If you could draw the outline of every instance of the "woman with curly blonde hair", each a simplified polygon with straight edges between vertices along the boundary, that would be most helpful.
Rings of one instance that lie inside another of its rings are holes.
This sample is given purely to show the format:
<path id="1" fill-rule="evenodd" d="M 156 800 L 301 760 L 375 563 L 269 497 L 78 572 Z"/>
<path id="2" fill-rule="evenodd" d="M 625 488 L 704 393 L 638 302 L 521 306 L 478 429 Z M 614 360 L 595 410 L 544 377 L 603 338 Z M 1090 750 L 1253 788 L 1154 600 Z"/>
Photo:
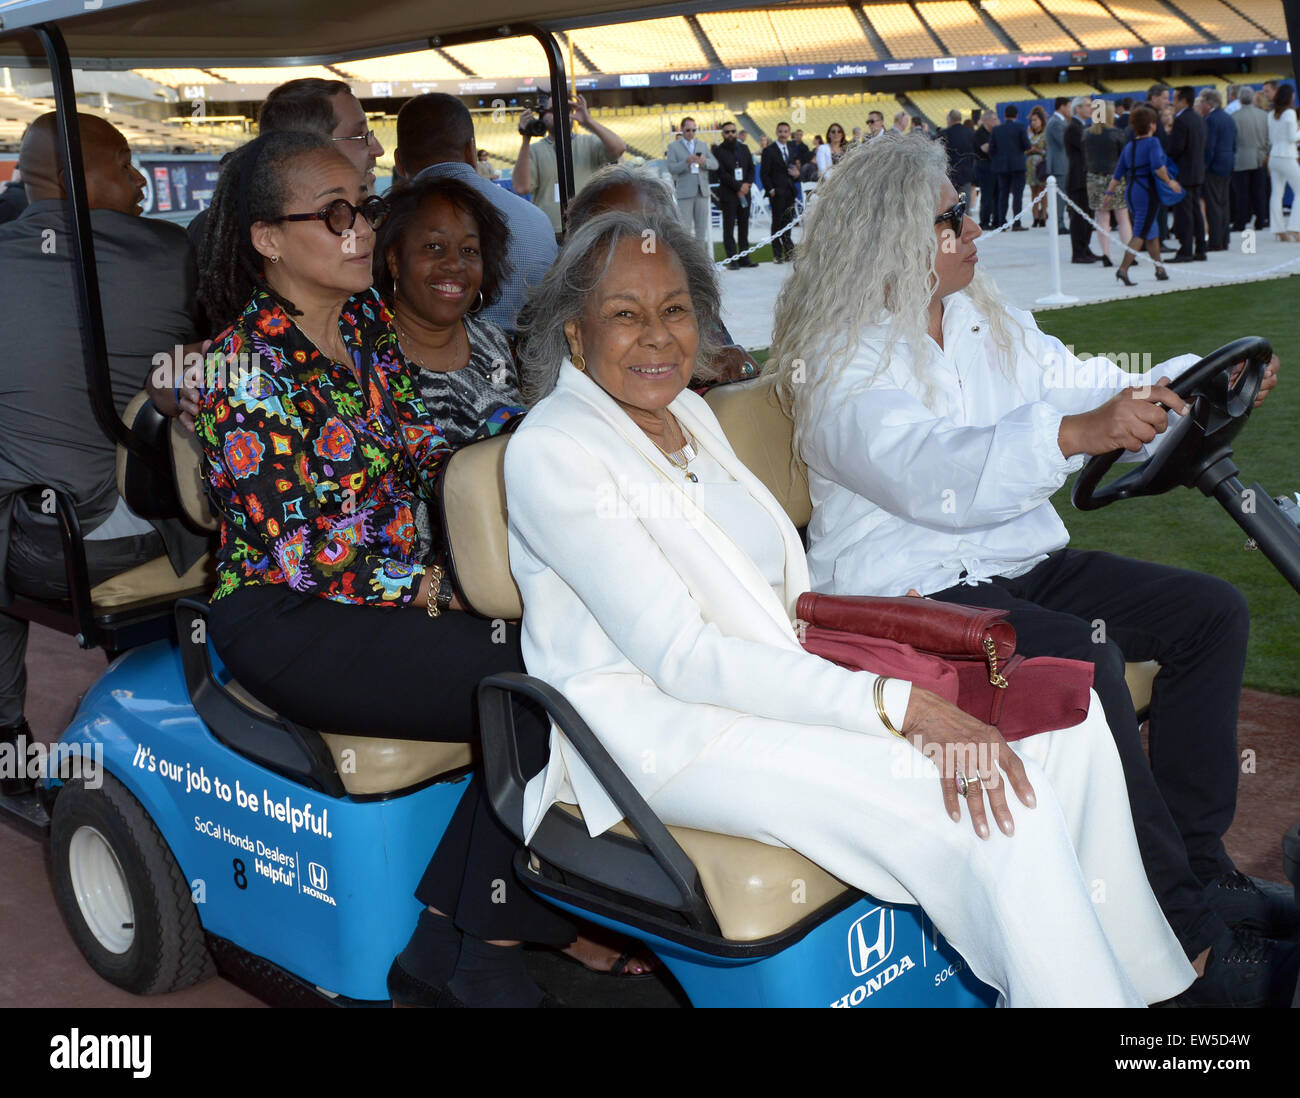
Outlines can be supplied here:
<path id="1" fill-rule="evenodd" d="M 1127 373 L 1106 355 L 1084 360 L 1038 328 L 1031 313 L 1007 305 L 977 269 L 977 228 L 947 177 L 945 151 L 918 137 L 888 134 L 843 163 L 819 196 L 807 225 L 799 263 L 778 301 L 771 359 L 783 399 L 794 413 L 797 451 L 806 463 L 813 506 L 808 557 L 813 590 L 838 594 L 900 595 L 912 588 L 935 600 L 1005 609 L 1017 631 L 1020 654 L 1087 660 L 1119 754 L 1148 879 L 1186 953 L 1205 974 L 1183 998 L 1188 1003 L 1252 1005 L 1291 1001 L 1300 957 L 1294 946 L 1272 941 L 1300 929 L 1300 913 L 1236 872 L 1220 838 L 1232 819 L 1236 789 L 1235 728 L 1249 618 L 1239 592 L 1220 579 L 1101 553 L 1067 549 L 1068 534 L 1049 499 L 1089 455 L 1146 449 L 1188 405 L 1166 383 L 1198 359 L 1185 354 L 1145 375 Z M 1151 708 L 1151 741 L 1180 745 L 1148 761 L 1124 676 L 1125 659 L 1159 661 Z M 1268 369 L 1264 390 L 1276 384 L 1276 360 Z"/>

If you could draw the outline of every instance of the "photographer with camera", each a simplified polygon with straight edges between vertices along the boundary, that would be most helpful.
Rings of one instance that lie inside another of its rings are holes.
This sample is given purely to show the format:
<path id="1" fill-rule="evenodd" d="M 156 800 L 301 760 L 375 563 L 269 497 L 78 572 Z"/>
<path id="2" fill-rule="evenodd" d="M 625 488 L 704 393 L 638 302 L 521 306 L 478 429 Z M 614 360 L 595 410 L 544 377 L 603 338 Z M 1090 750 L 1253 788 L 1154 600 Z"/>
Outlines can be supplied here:
<path id="1" fill-rule="evenodd" d="M 512 173 L 512 184 L 516 193 L 530 196 L 533 203 L 547 214 L 556 233 L 561 234 L 559 184 L 554 141 L 555 120 L 549 95 L 542 94 L 538 101 L 538 114 L 526 108 L 521 113 L 518 128 L 522 138 L 521 148 Z M 591 118 L 584 97 L 580 95 L 569 102 L 572 117 L 592 133 L 586 134 L 573 133 L 571 140 L 575 192 L 581 189 L 596 170 L 608 163 L 616 163 L 626 149 L 626 143 L 614 133 Z M 541 139 L 534 145 L 534 138 Z"/>

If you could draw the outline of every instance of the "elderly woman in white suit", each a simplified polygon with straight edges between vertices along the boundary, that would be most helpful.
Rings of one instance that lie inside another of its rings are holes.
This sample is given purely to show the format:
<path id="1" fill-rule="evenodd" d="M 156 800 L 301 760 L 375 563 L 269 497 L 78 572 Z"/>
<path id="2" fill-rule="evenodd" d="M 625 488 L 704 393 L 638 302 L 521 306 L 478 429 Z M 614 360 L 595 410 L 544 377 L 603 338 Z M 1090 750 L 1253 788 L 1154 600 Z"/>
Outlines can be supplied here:
<path id="1" fill-rule="evenodd" d="M 521 343 L 525 385 L 536 402 L 508 447 L 505 464 L 511 563 L 524 603 L 522 642 L 527 669 L 564 693 L 663 821 L 793 848 L 845 881 L 888 902 L 918 902 L 979 975 L 1013 1005 L 1139 1005 L 1176 996 L 1194 976 L 1145 882 L 1111 735 L 1095 709 L 1081 725 L 1009 745 L 992 729 L 910 683 L 845 670 L 801 649 L 791 612 L 809 577 L 798 535 L 775 499 L 737 459 L 707 405 L 685 385 L 712 352 L 699 335 L 714 328 L 719 296 L 708 258 L 675 221 L 611 212 L 580 227 L 535 293 L 532 325 Z M 523 826 L 528 835 L 556 801 L 577 802 L 593 835 L 616 823 L 619 812 L 558 730 L 553 732 L 549 765 L 528 785 Z M 968 749 L 985 761 L 965 800 L 921 749 Z M 1019 800 L 1013 817 L 1005 787 Z"/>

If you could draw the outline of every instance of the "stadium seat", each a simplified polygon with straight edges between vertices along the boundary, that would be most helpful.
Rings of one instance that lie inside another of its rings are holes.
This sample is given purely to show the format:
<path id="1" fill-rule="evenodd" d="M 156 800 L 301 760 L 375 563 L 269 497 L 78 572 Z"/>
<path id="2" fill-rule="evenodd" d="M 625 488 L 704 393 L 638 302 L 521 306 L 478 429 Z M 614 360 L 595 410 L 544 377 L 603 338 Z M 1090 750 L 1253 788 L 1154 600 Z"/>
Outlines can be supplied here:
<path id="1" fill-rule="evenodd" d="M 942 41 L 951 55 L 968 55 L 999 54 L 1005 52 L 1006 47 L 985 25 L 968 0 L 924 0 L 915 5 L 917 12 Z"/>

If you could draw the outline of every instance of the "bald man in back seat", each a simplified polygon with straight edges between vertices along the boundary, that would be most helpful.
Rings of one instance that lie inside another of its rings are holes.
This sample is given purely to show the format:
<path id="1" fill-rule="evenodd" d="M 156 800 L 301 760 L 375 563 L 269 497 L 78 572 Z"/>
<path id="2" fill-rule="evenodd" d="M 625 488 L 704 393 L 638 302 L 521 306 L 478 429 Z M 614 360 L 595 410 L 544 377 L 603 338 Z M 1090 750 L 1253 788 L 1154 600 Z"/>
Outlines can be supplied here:
<path id="1" fill-rule="evenodd" d="M 174 522 L 149 522 L 134 514 L 116 492 L 115 448 L 93 417 L 86 383 L 63 172 L 57 155 L 58 135 L 54 113 L 35 119 L 24 137 L 18 164 L 31 203 L 17 219 L 0 226 L 0 271 L 9 336 L 0 359 L 0 743 L 29 732 L 24 715 L 27 623 L 2 613 L 13 592 L 44 598 L 66 597 L 65 566 L 56 516 L 38 486 L 50 485 L 70 493 L 81 524 L 91 585 L 166 553 L 179 576 L 206 551 L 206 542 Z M 78 118 L 114 401 L 118 413 L 147 382 L 155 353 L 196 340 L 194 256 L 182 227 L 140 217 L 145 178 L 134 167 L 125 137 L 104 119 L 81 113 Z M 0 779 L 2 793 L 22 792 L 31 783 L 11 775 Z"/>

